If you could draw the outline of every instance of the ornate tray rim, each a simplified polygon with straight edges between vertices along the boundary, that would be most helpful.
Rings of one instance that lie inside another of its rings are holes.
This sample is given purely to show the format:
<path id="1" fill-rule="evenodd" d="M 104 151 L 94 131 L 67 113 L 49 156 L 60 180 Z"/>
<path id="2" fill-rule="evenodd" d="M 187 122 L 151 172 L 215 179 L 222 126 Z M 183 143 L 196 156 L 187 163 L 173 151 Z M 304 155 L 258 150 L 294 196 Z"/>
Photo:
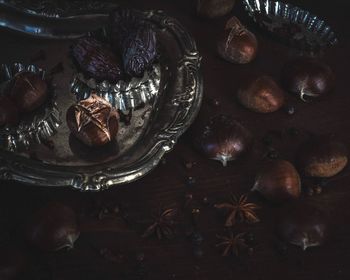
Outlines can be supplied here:
<path id="1" fill-rule="evenodd" d="M 178 21 L 165 15 L 162 11 L 147 11 L 142 13 L 150 20 L 158 24 L 161 28 L 168 29 L 176 39 L 182 51 L 182 59 L 178 62 L 177 67 L 185 71 L 188 78 L 184 87 L 185 91 L 171 98 L 177 102 L 176 112 L 172 121 L 169 125 L 157 134 L 156 141 L 154 145 L 133 164 L 122 169 L 117 169 L 113 166 L 113 162 L 108 163 L 108 168 L 105 164 L 100 170 L 95 170 L 96 166 L 71 168 L 73 167 L 55 166 L 24 158 L 6 151 L 0 151 L 0 179 L 5 180 L 10 180 L 32 185 L 57 187 L 70 186 L 77 190 L 86 191 L 97 191 L 109 189 L 112 186 L 129 183 L 143 177 L 156 167 L 165 153 L 171 151 L 179 138 L 188 128 L 191 125 L 198 113 L 201 105 L 203 94 L 203 86 L 200 68 L 201 59 L 194 40 Z"/>

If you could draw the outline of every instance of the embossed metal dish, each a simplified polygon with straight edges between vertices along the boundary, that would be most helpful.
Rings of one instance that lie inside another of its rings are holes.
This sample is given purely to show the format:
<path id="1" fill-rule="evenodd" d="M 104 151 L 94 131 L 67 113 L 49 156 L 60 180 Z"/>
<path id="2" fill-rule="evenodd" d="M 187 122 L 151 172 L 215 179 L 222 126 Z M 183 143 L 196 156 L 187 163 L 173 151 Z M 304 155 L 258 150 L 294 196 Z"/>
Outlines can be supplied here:
<path id="1" fill-rule="evenodd" d="M 287 3 L 270 0 L 244 0 L 244 6 L 249 15 L 259 26 L 277 36 L 282 40 L 292 45 L 305 50 L 316 51 L 331 46 L 336 45 L 338 41 L 335 34 L 331 28 L 327 25 L 325 21 L 305 10 Z"/>
<path id="2" fill-rule="evenodd" d="M 148 104 L 134 112 L 130 125 L 122 123 L 117 136 L 117 142 L 113 142 L 99 149 L 92 149 L 84 146 L 71 135 L 65 121 L 59 128 L 57 134 L 51 138 L 51 145 L 33 145 L 28 153 L 16 153 L 5 151 L 0 151 L 0 178 L 41 186 L 70 186 L 78 190 L 95 191 L 107 189 L 115 185 L 131 182 L 143 176 L 155 168 L 164 154 L 172 149 L 179 138 L 192 123 L 199 110 L 202 98 L 202 80 L 200 72 L 200 57 L 195 42 L 178 21 L 167 16 L 163 12 L 148 11 L 140 12 L 140 16 L 153 25 L 157 34 L 160 47 L 159 58 L 159 64 L 161 75 L 159 94 Z M 29 40 L 25 46 L 18 43 L 17 52 L 31 57 L 40 49 L 57 57 L 44 62 L 45 69 L 50 69 L 58 62 L 62 62 L 64 72 L 56 74 L 53 79 L 53 83 L 57 84 L 57 101 L 59 109 L 64 116 L 68 107 L 75 103 L 75 96 L 70 92 L 71 82 L 76 70 L 72 65 L 69 52 L 72 41 L 56 41 L 55 44 L 42 42 L 39 47 L 35 40 Z M 0 53 L 0 60 L 11 60 L 11 54 L 5 55 Z M 4 48 L 12 46 L 4 37 L 2 44 Z"/>
<path id="3" fill-rule="evenodd" d="M 43 106 L 31 114 L 27 115 L 25 119 L 22 119 L 20 123 L 15 127 L 4 127 L 0 128 L 0 148 L 10 151 L 19 151 L 28 150 L 31 145 L 36 144 L 40 144 L 55 134 L 61 123 L 60 115 L 55 98 L 54 92 L 50 92 L 50 98 Z M 1 83 L 5 84 L 10 80 L 18 73 L 25 71 L 27 71 L 39 74 L 44 80 L 45 76 L 45 71 L 33 65 L 25 65 L 21 63 L 15 63 L 11 65 L 2 64 L 0 69 Z"/>

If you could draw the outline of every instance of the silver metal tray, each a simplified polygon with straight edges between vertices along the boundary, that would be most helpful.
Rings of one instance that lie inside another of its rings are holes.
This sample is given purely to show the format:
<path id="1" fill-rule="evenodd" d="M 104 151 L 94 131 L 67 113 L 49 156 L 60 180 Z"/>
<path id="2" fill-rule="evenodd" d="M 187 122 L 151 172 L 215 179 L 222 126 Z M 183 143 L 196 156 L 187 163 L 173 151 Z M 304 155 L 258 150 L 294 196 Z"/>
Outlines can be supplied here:
<path id="1" fill-rule="evenodd" d="M 26 39 L 26 44 L 16 43 L 16 49 L 9 54 L 0 54 L 1 62 L 10 63 L 26 57 L 33 57 L 40 49 L 47 54 L 47 59 L 43 63 L 38 62 L 40 67 L 49 71 L 57 62 L 62 63 L 64 71 L 53 76 L 53 83 L 56 87 L 58 107 L 63 121 L 56 134 L 49 139 L 49 143 L 44 143 L 31 146 L 29 150 L 24 152 L 11 152 L 0 149 L 0 179 L 17 181 L 38 186 L 69 186 L 82 191 L 97 191 L 107 189 L 115 185 L 131 182 L 143 176 L 152 170 L 159 162 L 164 154 L 172 149 L 179 138 L 192 123 L 200 108 L 202 97 L 202 80 L 200 72 L 200 57 L 194 41 L 177 20 L 167 17 L 163 12 L 147 11 L 139 14 L 154 26 L 158 36 L 160 54 L 159 61 L 161 77 L 159 94 L 148 104 L 134 111 L 130 125 L 122 124 L 116 141 L 100 149 L 91 149 L 80 144 L 70 133 L 65 121 L 66 109 L 76 101 L 70 87 L 77 70 L 73 65 L 69 52 L 72 40 L 57 41 Z M 2 41 L 3 47 L 10 49 L 14 41 L 3 36 Z"/>

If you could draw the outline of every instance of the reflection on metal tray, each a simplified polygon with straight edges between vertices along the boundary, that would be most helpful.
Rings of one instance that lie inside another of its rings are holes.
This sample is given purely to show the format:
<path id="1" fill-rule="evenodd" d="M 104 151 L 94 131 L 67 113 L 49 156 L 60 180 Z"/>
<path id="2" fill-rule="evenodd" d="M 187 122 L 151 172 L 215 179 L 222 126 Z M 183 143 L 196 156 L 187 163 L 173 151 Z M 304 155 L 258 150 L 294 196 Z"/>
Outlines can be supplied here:
<path id="1" fill-rule="evenodd" d="M 307 11 L 287 3 L 270 0 L 244 0 L 244 5 L 247 12 L 259 26 L 277 36 L 284 41 L 301 49 L 315 51 L 337 44 L 337 39 L 335 34 L 329 26 L 321 19 Z"/>
<path id="2" fill-rule="evenodd" d="M 121 123 L 116 142 L 97 149 L 87 148 L 70 135 L 65 119 L 56 134 L 50 138 L 50 143 L 32 145 L 28 152 L 17 153 L 0 150 L 0 179 L 13 180 L 29 184 L 44 186 L 71 186 L 79 190 L 89 190 L 96 191 L 106 189 L 114 185 L 127 183 L 136 180 L 151 171 L 159 162 L 164 154 L 172 149 L 180 137 L 193 121 L 199 110 L 202 98 L 202 82 L 200 72 L 200 57 L 193 39 L 175 19 L 170 18 L 161 12 L 140 12 L 140 16 L 153 25 L 157 34 L 160 49 L 158 62 L 161 74 L 159 94 L 150 102 L 132 113 L 131 124 Z M 75 98 L 71 91 L 71 82 L 76 72 L 69 54 L 72 41 L 42 42 L 38 45 L 36 40 L 24 40 L 26 44 L 16 44 L 16 53 L 31 58 L 40 50 L 47 54 L 47 59 L 39 65 L 47 70 L 51 69 L 58 63 L 62 63 L 63 72 L 54 75 L 53 82 L 57 89 L 57 105 L 63 117 L 70 106 L 75 103 Z M 0 53 L 0 60 L 7 61 L 16 60 L 16 54 L 12 52 L 8 54 Z M 3 36 L 1 41 L 4 48 L 13 46 L 10 37 Z"/>
<path id="3" fill-rule="evenodd" d="M 114 8 L 118 6 L 117 1 L 113 1 L 83 0 L 73 0 L 71 1 L 53 0 L 0 0 L 0 5 L 14 9 L 18 11 L 32 15 L 53 18 L 65 18 L 78 16 L 83 15 L 103 14 L 108 13 L 109 10 Z"/>
<path id="4" fill-rule="evenodd" d="M 87 32 L 98 29 L 105 25 L 108 20 L 108 13 L 113 7 L 117 7 L 117 4 L 103 1 L 31 1 L 9 0 L 0 0 L 0 28 L 6 29 L 32 36 L 44 38 L 63 39 L 77 38 L 84 36 Z"/>

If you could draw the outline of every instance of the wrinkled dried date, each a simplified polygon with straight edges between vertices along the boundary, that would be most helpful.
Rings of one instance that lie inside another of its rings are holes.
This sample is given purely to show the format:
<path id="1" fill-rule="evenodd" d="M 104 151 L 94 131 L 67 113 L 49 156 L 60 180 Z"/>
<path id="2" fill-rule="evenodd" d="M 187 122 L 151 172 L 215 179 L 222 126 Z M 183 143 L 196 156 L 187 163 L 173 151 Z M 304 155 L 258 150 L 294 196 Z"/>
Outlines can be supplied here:
<path id="1" fill-rule="evenodd" d="M 112 38 L 113 46 L 119 48 L 122 54 L 123 64 L 125 72 L 131 76 L 142 76 L 145 70 L 152 64 L 155 59 L 157 54 L 156 49 L 156 34 L 150 25 L 138 18 L 132 10 L 122 9 L 116 9 L 111 15 L 111 20 Z"/>
<path id="2" fill-rule="evenodd" d="M 121 79 L 122 77 L 121 63 L 117 53 L 115 53 L 106 45 L 92 38 L 81 38 L 73 48 L 73 55 L 76 61 L 79 65 L 82 71 L 100 81 L 105 80 L 115 82 Z"/>

